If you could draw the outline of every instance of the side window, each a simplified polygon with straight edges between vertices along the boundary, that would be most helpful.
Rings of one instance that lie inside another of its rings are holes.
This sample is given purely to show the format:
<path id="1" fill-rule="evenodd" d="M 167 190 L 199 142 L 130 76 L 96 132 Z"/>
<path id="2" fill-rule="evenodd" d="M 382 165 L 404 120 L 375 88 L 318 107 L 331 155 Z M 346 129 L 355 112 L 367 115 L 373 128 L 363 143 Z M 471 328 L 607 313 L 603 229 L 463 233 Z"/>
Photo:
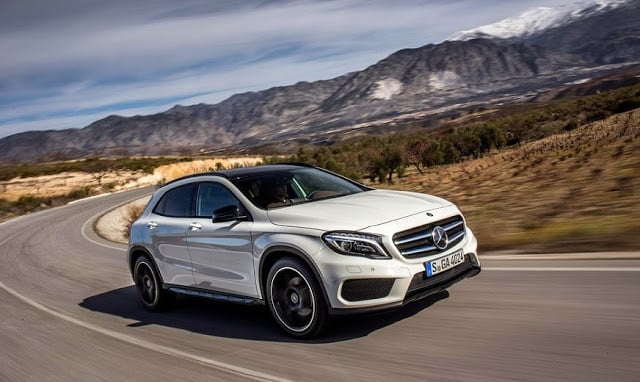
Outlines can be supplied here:
<path id="1" fill-rule="evenodd" d="M 193 184 L 189 184 L 183 186 L 177 187 L 167 192 L 158 203 L 155 207 L 153 212 L 157 214 L 172 217 L 188 217 L 192 216 L 193 196 L 195 185 Z"/>
<path id="2" fill-rule="evenodd" d="M 233 205 L 241 209 L 243 208 L 237 198 L 224 186 L 218 183 L 208 182 L 204 183 L 200 183 L 198 189 L 196 201 L 196 213 L 198 217 L 213 217 L 213 212 L 221 208 Z"/>

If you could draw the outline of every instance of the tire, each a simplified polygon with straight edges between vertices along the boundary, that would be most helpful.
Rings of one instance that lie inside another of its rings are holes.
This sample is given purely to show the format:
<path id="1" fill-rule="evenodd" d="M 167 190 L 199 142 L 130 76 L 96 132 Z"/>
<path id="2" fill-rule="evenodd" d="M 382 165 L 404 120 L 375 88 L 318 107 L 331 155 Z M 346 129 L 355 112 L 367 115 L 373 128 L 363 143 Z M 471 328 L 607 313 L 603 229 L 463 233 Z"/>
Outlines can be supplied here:
<path id="1" fill-rule="evenodd" d="M 161 279 L 154 265 L 147 256 L 141 256 L 136 261 L 134 266 L 133 276 L 139 300 L 147 311 L 160 311 L 169 307 L 175 300 L 175 294 L 162 288 L 162 284 Z"/>
<path id="2" fill-rule="evenodd" d="M 326 326 L 328 319 L 327 306 L 324 299 L 322 289 L 313 275 L 301 261 L 293 258 L 284 258 L 277 261 L 269 271 L 266 283 L 266 295 L 268 308 L 277 324 L 289 335 L 298 338 L 308 338 L 319 335 Z"/>

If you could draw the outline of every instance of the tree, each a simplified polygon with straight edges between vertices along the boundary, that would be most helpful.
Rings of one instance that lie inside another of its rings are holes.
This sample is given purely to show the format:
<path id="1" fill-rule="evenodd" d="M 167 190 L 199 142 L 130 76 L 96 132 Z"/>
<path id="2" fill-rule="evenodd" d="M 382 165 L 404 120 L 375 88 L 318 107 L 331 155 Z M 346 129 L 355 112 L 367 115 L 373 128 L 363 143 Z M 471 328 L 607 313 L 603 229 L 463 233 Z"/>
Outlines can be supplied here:
<path id="1" fill-rule="evenodd" d="M 506 144 L 506 135 L 503 130 L 496 126 L 492 124 L 485 124 L 478 130 L 478 136 L 480 140 L 480 148 L 481 152 L 490 152 L 491 149 L 498 149 L 502 147 Z"/>
<path id="2" fill-rule="evenodd" d="M 430 167 L 439 165 L 444 163 L 444 158 L 440 142 L 430 139 L 426 139 L 424 145 L 424 149 L 421 156 L 421 163 L 426 167 Z"/>
<path id="3" fill-rule="evenodd" d="M 454 140 L 453 142 L 456 147 L 462 156 L 471 156 L 475 159 L 479 158 L 481 151 L 481 142 L 479 137 L 477 133 L 474 129 L 470 128 L 466 128 L 461 131 L 463 132 L 456 131 L 452 137 Z"/>
<path id="4" fill-rule="evenodd" d="M 393 183 L 393 176 L 394 172 L 398 172 L 400 167 L 404 166 L 405 162 L 404 153 L 402 149 L 399 145 L 395 144 L 388 144 L 384 149 L 382 155 L 383 162 L 385 167 L 388 172 L 388 183 L 391 184 Z"/>
<path id="5" fill-rule="evenodd" d="M 426 143 L 425 139 L 415 138 L 408 143 L 406 147 L 406 156 L 407 162 L 415 167 L 420 174 L 423 174 L 422 166 L 423 162 L 423 155 L 426 148 Z"/>
<path id="6" fill-rule="evenodd" d="M 460 152 L 453 143 L 451 139 L 445 139 L 441 141 L 441 150 L 443 157 L 443 163 L 448 164 L 457 163 L 461 158 Z"/>

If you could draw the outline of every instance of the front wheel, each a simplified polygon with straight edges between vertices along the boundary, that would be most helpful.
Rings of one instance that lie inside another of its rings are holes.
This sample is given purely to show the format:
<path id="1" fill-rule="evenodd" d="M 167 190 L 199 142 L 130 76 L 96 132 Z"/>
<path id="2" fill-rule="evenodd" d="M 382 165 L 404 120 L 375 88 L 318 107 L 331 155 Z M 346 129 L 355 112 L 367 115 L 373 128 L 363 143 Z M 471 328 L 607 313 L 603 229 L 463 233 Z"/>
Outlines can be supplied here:
<path id="1" fill-rule="evenodd" d="M 284 258 L 277 261 L 271 268 L 267 276 L 266 289 L 267 304 L 272 315 L 281 328 L 289 335 L 300 338 L 307 338 L 320 334 L 326 325 L 328 316 L 326 305 L 320 286 L 313 275 L 303 263 L 296 259 L 290 258 Z"/>

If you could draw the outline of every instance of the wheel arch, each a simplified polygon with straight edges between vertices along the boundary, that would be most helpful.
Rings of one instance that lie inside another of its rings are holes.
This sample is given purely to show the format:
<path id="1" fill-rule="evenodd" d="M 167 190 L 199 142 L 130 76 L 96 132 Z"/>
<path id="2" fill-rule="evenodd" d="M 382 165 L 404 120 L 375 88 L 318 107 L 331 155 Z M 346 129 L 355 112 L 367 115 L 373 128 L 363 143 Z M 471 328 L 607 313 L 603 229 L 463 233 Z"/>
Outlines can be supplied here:
<path id="1" fill-rule="evenodd" d="M 128 260 L 128 264 L 129 270 L 133 278 L 134 267 L 136 262 L 140 257 L 144 256 L 148 258 L 154 268 L 154 270 L 160 279 L 161 285 L 164 285 L 163 277 L 157 265 L 154 257 L 150 253 L 147 249 L 141 246 L 133 246 L 129 251 Z"/>
<path id="2" fill-rule="evenodd" d="M 322 291 L 322 296 L 327 307 L 330 307 L 330 300 L 328 297 L 325 285 L 321 274 L 310 257 L 298 249 L 287 246 L 278 245 L 270 248 L 261 256 L 259 270 L 259 285 L 262 297 L 266 302 L 266 284 L 268 273 L 271 268 L 279 259 L 286 258 L 291 258 L 296 259 L 302 262 L 312 274 Z"/>

